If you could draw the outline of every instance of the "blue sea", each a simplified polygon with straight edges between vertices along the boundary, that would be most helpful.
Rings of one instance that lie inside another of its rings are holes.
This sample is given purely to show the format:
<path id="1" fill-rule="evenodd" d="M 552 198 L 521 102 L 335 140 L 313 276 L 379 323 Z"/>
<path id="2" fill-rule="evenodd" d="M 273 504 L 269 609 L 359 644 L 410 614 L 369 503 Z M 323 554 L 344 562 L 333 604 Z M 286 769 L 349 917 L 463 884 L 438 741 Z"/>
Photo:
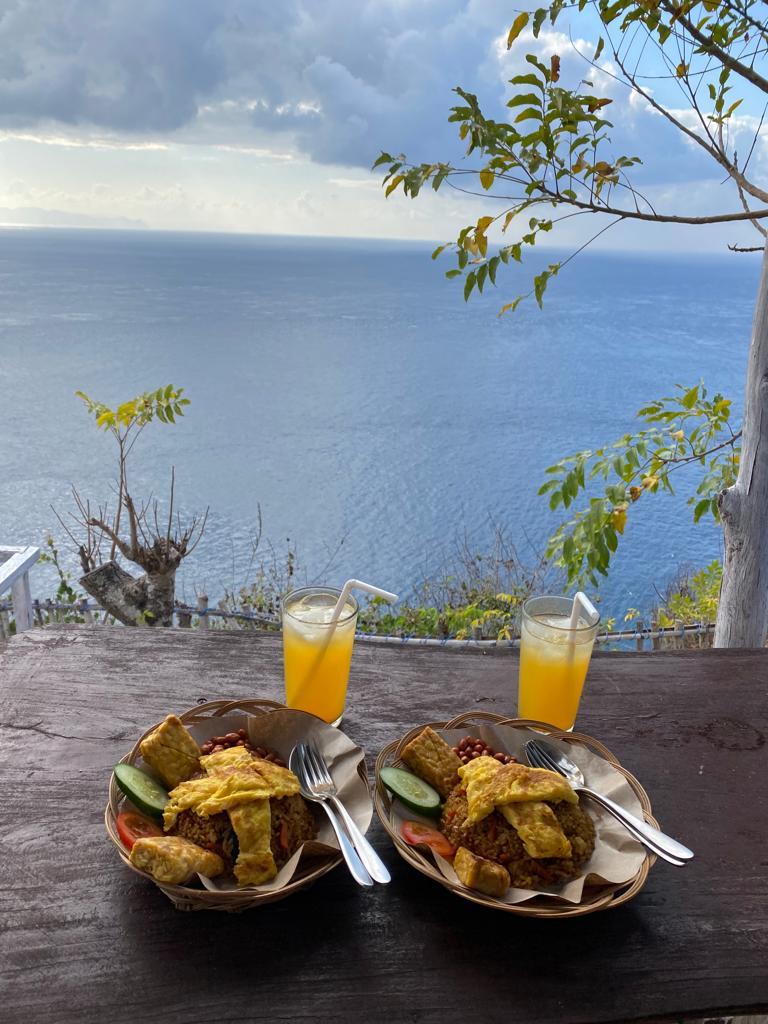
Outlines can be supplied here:
<path id="1" fill-rule="evenodd" d="M 73 487 L 97 504 L 113 496 L 115 455 L 109 437 L 99 434 L 73 393 L 78 388 L 110 404 L 168 383 L 183 386 L 192 402 L 182 422 L 150 425 L 134 451 L 130 482 L 135 492 L 165 499 L 173 465 L 182 515 L 211 508 L 205 536 L 180 573 L 179 593 L 187 599 L 204 590 L 213 599 L 249 581 L 252 546 L 260 511 L 264 536 L 280 553 L 289 539 L 308 578 L 337 583 L 354 574 L 407 596 L 424 577 L 450 570 L 459 538 L 482 554 L 500 526 L 525 563 L 533 563 L 559 519 L 536 494 L 547 466 L 567 453 L 613 440 L 633 427 L 633 413 L 650 399 L 699 380 L 733 398 L 738 419 L 759 264 L 755 257 L 584 253 L 551 284 L 543 312 L 530 304 L 499 320 L 497 308 L 530 286 L 533 263 L 498 275 L 499 288 L 467 303 L 426 244 L 134 232 L 7 230 L 0 232 L 0 544 L 40 543 L 52 533 L 72 569 L 77 563 L 51 507 L 67 516 Z M 634 510 L 609 577 L 600 590 L 604 612 L 620 615 L 630 606 L 646 609 L 681 566 L 699 567 L 720 554 L 720 533 L 714 524 L 693 525 L 685 500 L 691 489 L 682 471 L 678 496 L 647 498 Z M 42 566 L 33 575 L 33 592 L 43 598 L 54 590 L 51 568 Z"/>

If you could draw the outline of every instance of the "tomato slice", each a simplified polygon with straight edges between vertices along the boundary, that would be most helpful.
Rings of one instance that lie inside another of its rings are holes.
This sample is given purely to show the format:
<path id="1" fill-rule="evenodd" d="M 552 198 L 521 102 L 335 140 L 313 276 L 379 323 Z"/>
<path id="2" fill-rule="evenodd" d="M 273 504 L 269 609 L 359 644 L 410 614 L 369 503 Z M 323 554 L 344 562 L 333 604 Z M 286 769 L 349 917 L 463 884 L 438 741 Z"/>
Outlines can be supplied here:
<path id="1" fill-rule="evenodd" d="M 452 858 L 455 853 L 455 848 L 443 834 L 436 829 L 419 821 L 407 820 L 401 825 L 401 835 L 408 844 L 415 846 L 427 845 L 436 853 L 445 858 Z"/>
<path id="2" fill-rule="evenodd" d="M 163 830 L 154 822 L 139 813 L 130 811 L 119 814 L 116 820 L 118 834 L 125 847 L 130 850 L 137 839 L 149 837 L 164 836 Z"/>

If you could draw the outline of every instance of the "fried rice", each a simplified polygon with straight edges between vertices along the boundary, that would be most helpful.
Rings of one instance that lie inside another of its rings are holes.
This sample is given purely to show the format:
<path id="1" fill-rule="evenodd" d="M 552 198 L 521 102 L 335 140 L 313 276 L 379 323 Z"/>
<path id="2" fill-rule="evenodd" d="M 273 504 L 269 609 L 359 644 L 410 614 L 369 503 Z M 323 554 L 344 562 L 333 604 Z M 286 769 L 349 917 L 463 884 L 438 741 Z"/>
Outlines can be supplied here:
<path id="1" fill-rule="evenodd" d="M 460 783 L 451 792 L 446 800 L 441 817 L 440 830 L 456 848 L 463 846 L 477 855 L 501 864 L 509 871 L 512 887 L 534 889 L 559 885 L 578 876 L 594 851 L 595 841 L 595 830 L 593 822 L 580 806 L 562 801 L 550 805 L 571 845 L 572 855 L 568 858 L 532 858 L 526 852 L 516 830 L 496 810 L 475 825 L 466 825 L 467 801 L 465 788 Z"/>
<path id="2" fill-rule="evenodd" d="M 277 869 L 280 870 L 303 843 L 314 838 L 317 833 L 317 826 L 311 810 L 302 796 L 298 795 L 270 799 L 271 823 L 270 845 Z M 184 810 L 178 816 L 169 834 L 182 836 L 221 856 L 228 868 L 232 869 L 239 852 L 238 842 L 227 811 L 204 817 L 191 810 Z"/>

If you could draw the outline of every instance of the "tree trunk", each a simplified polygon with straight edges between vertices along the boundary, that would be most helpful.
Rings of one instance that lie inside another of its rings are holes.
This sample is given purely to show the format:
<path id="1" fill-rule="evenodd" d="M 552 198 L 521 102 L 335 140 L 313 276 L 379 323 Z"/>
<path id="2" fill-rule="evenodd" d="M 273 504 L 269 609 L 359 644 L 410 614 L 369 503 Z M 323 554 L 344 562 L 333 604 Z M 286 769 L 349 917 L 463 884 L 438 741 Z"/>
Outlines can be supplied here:
<path id="1" fill-rule="evenodd" d="M 753 648 L 764 646 L 768 632 L 768 246 L 764 252 L 748 362 L 741 456 L 736 484 L 720 493 L 718 501 L 724 534 L 725 548 L 722 584 L 713 646 Z"/>
<path id="2" fill-rule="evenodd" d="M 163 574 L 146 574 L 136 579 L 113 561 L 108 561 L 82 577 L 79 581 L 84 588 L 107 612 L 126 625 L 154 625 L 171 626 L 175 601 L 175 571 Z"/>

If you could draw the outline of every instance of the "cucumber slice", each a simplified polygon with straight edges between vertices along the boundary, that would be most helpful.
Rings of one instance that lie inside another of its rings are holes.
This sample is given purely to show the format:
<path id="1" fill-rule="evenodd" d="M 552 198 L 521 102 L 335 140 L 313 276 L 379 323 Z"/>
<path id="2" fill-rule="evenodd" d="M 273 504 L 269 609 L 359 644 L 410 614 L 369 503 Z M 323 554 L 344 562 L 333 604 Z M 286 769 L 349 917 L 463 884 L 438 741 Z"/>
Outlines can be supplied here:
<path id="1" fill-rule="evenodd" d="M 436 790 L 414 774 L 403 769 L 392 767 L 386 767 L 380 770 L 380 777 L 385 786 L 407 807 L 414 812 L 433 817 L 439 816 L 440 812 L 441 799 Z"/>
<path id="2" fill-rule="evenodd" d="M 151 777 L 136 767 L 125 763 L 120 763 L 114 767 L 114 773 L 118 786 L 130 801 L 141 811 L 153 817 L 161 817 L 169 797 L 167 791 Z"/>

